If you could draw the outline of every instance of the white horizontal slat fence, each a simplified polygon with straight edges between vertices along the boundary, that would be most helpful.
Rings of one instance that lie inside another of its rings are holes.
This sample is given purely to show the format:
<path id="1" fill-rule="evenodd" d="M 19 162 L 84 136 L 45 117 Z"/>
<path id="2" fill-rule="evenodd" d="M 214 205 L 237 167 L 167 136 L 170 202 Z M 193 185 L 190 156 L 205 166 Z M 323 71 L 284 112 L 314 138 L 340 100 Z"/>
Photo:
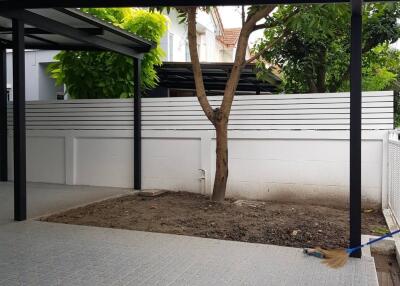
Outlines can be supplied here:
<path id="1" fill-rule="evenodd" d="M 234 101 L 229 124 L 229 130 L 349 130 L 349 93 L 328 93 L 324 94 L 258 95 L 236 96 Z M 93 100 L 45 101 L 47 102 L 35 101 L 26 103 L 27 130 L 131 130 L 133 126 L 133 99 L 100 99 Z M 213 130 L 212 126 L 203 113 L 196 97 L 184 98 L 143 98 L 142 103 L 142 130 Z M 363 92 L 362 126 L 363 130 L 387 130 L 393 128 L 393 92 Z M 222 97 L 209 97 L 211 105 L 216 107 L 220 104 Z M 12 109 L 10 103 L 8 112 L 9 126 L 12 126 Z"/>

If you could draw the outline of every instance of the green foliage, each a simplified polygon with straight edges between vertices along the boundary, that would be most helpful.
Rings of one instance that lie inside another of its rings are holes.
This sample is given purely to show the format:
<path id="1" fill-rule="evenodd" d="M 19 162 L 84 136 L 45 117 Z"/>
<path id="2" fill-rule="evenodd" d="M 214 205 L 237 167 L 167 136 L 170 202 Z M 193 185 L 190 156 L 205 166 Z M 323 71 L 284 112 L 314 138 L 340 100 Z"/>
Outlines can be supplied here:
<path id="1" fill-rule="evenodd" d="M 280 68 L 284 81 L 284 91 L 289 93 L 308 92 L 333 92 L 347 89 L 349 78 L 350 46 L 350 8 L 348 4 L 333 4 L 320 5 L 316 5 L 280 6 L 276 12 L 266 19 L 266 26 L 276 23 L 265 30 L 263 39 L 255 45 L 254 52 L 263 52 L 261 61 L 270 63 Z M 392 86 L 396 81 L 399 68 L 398 53 L 390 49 L 388 44 L 394 42 L 399 38 L 400 30 L 396 20 L 400 15 L 399 3 L 384 3 L 382 4 L 365 4 L 363 11 L 363 90 L 381 90 Z M 272 41 L 279 39 L 273 47 L 264 51 L 265 47 Z"/>
<path id="2" fill-rule="evenodd" d="M 399 90 L 400 86 L 399 82 L 400 68 L 400 51 L 390 48 L 389 44 L 386 42 L 375 47 L 363 55 L 362 62 L 362 89 L 366 91 L 390 90 Z M 338 90 L 341 91 L 348 91 L 350 88 L 349 81 L 345 81 Z"/>
<path id="3" fill-rule="evenodd" d="M 54 57 L 57 61 L 49 65 L 48 70 L 52 77 L 55 78 L 58 85 L 65 84 L 69 95 L 73 98 L 125 98 L 133 96 L 133 61 L 129 57 L 111 52 L 63 51 Z M 149 53 L 145 54 L 142 60 L 142 88 L 147 89 L 155 87 L 158 81 L 155 66 L 162 65 L 162 59 L 165 55 L 160 46 L 160 42 L 162 37 L 167 30 L 167 18 L 156 12 L 151 12 L 144 10 L 137 10 L 129 8 L 89 8 L 82 10 L 114 25 L 140 36 L 157 44 Z"/>
<path id="4" fill-rule="evenodd" d="M 377 90 L 392 89 L 399 90 L 399 86 L 398 77 L 400 73 L 400 51 L 390 48 L 387 42 L 386 43 L 379 45 L 372 49 L 363 56 L 363 67 L 362 71 L 363 73 L 362 84 L 364 90 Z"/>

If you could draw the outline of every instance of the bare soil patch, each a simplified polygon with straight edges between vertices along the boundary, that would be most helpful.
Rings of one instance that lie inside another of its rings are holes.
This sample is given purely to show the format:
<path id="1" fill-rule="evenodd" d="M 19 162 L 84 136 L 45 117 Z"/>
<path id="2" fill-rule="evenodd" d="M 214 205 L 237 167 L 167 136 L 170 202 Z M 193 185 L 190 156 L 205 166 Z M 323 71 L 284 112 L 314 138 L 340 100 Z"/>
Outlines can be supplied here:
<path id="1" fill-rule="evenodd" d="M 125 229 L 177 234 L 210 238 L 298 247 L 310 247 L 319 246 L 330 248 L 347 246 L 349 229 L 348 210 L 312 205 L 286 203 L 264 202 L 253 205 L 235 205 L 234 200 L 228 199 L 222 203 L 212 203 L 207 196 L 183 192 L 168 192 L 158 197 L 145 197 L 130 195 L 95 203 L 57 214 L 41 219 L 42 221 Z M 371 210 L 364 210 L 362 216 L 362 233 L 378 235 L 387 228 L 381 211 Z"/>

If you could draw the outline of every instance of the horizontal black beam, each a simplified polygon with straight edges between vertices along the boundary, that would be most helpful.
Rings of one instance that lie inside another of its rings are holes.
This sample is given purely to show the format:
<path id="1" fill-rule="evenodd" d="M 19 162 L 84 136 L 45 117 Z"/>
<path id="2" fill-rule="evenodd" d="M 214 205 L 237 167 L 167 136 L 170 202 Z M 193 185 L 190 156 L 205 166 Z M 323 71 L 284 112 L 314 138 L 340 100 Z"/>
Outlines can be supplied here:
<path id="1" fill-rule="evenodd" d="M 34 28 L 24 28 L 24 32 L 25 36 L 28 35 L 40 35 L 55 34 L 48 31 L 42 30 L 44 29 Z M 104 29 L 98 28 L 76 28 L 76 29 L 89 34 L 92 35 L 103 35 L 104 33 Z M 0 34 L 12 34 L 12 28 L 10 28 L 0 27 Z"/>
<path id="2" fill-rule="evenodd" d="M 57 43 L 47 39 L 41 37 L 36 35 L 25 35 L 25 37 L 37 40 L 38 41 L 40 41 L 47 44 L 48 45 L 57 45 Z"/>
<path id="3" fill-rule="evenodd" d="M 156 43 L 152 42 L 140 37 L 133 34 L 122 29 L 116 29 L 116 27 L 111 24 L 107 23 L 100 19 L 76 9 L 58 8 L 57 11 L 65 14 L 77 19 L 79 19 L 85 22 L 93 25 L 113 33 L 119 36 L 123 37 L 127 39 L 131 42 L 135 42 L 142 46 L 146 45 L 145 52 L 147 52 L 152 48 L 156 48 Z"/>
<path id="4" fill-rule="evenodd" d="M 166 77 L 175 76 L 182 76 L 186 77 L 189 76 L 193 77 L 193 72 L 191 71 L 178 71 L 173 69 L 169 70 L 159 69 L 157 71 L 159 75 L 165 75 Z M 229 73 L 221 71 L 213 71 L 202 69 L 202 72 L 203 76 L 208 76 L 223 77 L 227 78 L 229 75 Z M 255 77 L 255 72 L 253 71 L 248 71 L 246 72 L 242 72 L 241 75 L 251 77 Z"/>
<path id="5" fill-rule="evenodd" d="M 233 66 L 233 63 L 227 62 L 209 62 L 205 63 L 200 64 L 203 69 L 214 69 L 227 70 L 231 70 Z M 173 69 L 179 68 L 188 69 L 192 69 L 192 65 L 191 62 L 164 62 L 162 66 L 163 68 L 168 69 L 172 68 Z M 243 69 L 251 69 L 256 67 L 256 64 L 249 63 L 251 64 L 246 64 Z"/>
<path id="6" fill-rule="evenodd" d="M 188 0 L 56 0 L 2 0 L 0 3 L 0 10 L 12 9 L 45 8 L 67 7 L 71 8 L 82 7 L 133 7 L 178 6 L 188 6 Z M 301 4 L 324 3 L 349 3 L 349 0 L 199 0 L 194 3 L 198 6 L 215 6 L 244 5 L 278 4 Z M 366 2 L 389 2 L 387 1 L 374 1 L 370 0 Z"/>
<path id="7" fill-rule="evenodd" d="M 133 57 L 141 58 L 142 54 L 129 47 L 117 44 L 111 41 L 92 35 L 69 26 L 29 11 L 24 10 L 22 11 L 14 11 L 0 12 L 1 16 L 19 20 L 25 22 L 25 23 L 50 32 L 56 34 L 61 35 L 85 44 L 89 46 L 100 48 Z"/>
<path id="8" fill-rule="evenodd" d="M 76 51 L 108 51 L 107 49 L 103 48 L 79 44 L 74 45 L 70 44 L 47 43 L 45 43 L 41 44 L 37 43 L 26 43 L 25 45 L 26 49 L 48 50 L 55 50 Z M 0 43 L 2 43 L 2 46 L 8 49 L 12 48 L 12 46 L 9 41 L 2 39 L 0 39 Z M 30 35 L 25 37 L 35 37 L 36 39 L 39 37 Z M 142 49 L 137 49 L 137 52 L 142 52 Z M 145 53 L 144 50 L 143 53 Z M 40 39 L 43 40 L 45 39 Z"/>
<path id="9" fill-rule="evenodd" d="M 165 76 L 167 75 L 157 73 L 159 78 L 160 78 L 160 81 L 167 82 L 194 82 L 194 78 L 193 76 L 185 75 Z M 228 77 L 214 76 L 207 74 L 203 74 L 203 79 L 205 82 L 220 83 L 225 83 L 228 81 Z M 254 84 L 265 83 L 271 83 L 268 81 L 264 81 L 257 79 L 256 75 L 254 73 L 253 75 L 243 76 L 240 77 L 240 82 L 246 82 Z M 273 80 L 274 84 L 278 84 L 281 82 L 278 80 Z"/>
<path id="10" fill-rule="evenodd" d="M 179 86 L 179 85 L 184 84 L 190 84 L 194 86 L 195 84 L 193 80 L 181 80 L 183 79 L 169 80 L 161 79 L 160 82 L 161 85 L 166 84 L 171 84 Z M 268 83 L 260 81 L 254 81 L 252 82 L 244 80 L 241 79 L 238 84 L 242 86 L 266 86 L 270 87 L 272 85 Z M 225 86 L 227 82 L 226 80 L 220 80 L 204 79 L 204 84 L 207 85 L 207 84 Z"/>
<path id="11" fill-rule="evenodd" d="M 252 85 L 244 84 L 246 85 L 242 85 L 238 84 L 237 91 L 255 91 L 259 90 L 266 91 L 275 91 L 276 87 L 273 86 L 269 87 Z M 167 83 L 160 83 L 159 86 L 176 89 L 195 89 L 195 85 L 193 84 L 181 83 L 183 84 L 177 83 L 173 84 Z M 210 90 L 223 90 L 225 89 L 225 85 L 205 84 L 205 89 Z"/>
<path id="12" fill-rule="evenodd" d="M 179 84 L 183 83 L 194 84 L 195 82 L 193 78 L 189 79 L 190 78 L 175 78 L 171 79 L 162 77 L 159 76 L 160 80 L 160 83 L 168 83 Z M 253 79 L 253 80 L 248 78 L 244 79 L 240 78 L 238 83 L 241 84 L 255 85 L 258 84 L 266 84 L 266 85 L 270 84 L 270 83 L 259 80 Z M 221 84 L 225 85 L 227 83 L 227 79 L 215 79 L 208 77 L 203 77 L 204 80 L 203 80 L 205 84 L 216 84 L 220 85 Z"/>

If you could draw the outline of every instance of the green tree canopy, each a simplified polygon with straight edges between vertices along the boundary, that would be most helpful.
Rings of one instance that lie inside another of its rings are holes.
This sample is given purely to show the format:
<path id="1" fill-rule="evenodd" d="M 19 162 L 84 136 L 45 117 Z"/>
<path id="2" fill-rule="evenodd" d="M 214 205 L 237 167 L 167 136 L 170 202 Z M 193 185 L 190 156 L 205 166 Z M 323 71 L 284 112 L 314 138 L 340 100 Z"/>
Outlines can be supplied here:
<path id="1" fill-rule="evenodd" d="M 349 68 L 350 56 L 350 8 L 348 4 L 329 4 L 325 5 L 290 5 L 280 6 L 277 11 L 268 17 L 265 24 L 268 28 L 264 30 L 264 38 L 255 45 L 254 52 L 263 54 L 258 64 L 262 68 L 266 62 L 278 68 L 282 73 L 284 82 L 283 91 L 292 93 L 305 92 L 333 92 L 348 89 L 350 72 Z M 380 90 L 391 87 L 397 80 L 400 65 L 398 52 L 390 48 L 389 44 L 399 40 L 400 30 L 396 20 L 400 15 L 400 6 L 396 3 L 383 3 L 378 4 L 365 4 L 363 10 L 363 90 Z M 270 46 L 271 41 L 275 44 Z"/>
<path id="2" fill-rule="evenodd" d="M 48 70 L 58 85 L 65 84 L 69 95 L 73 98 L 125 98 L 133 96 L 133 63 L 132 59 L 126 56 L 111 52 L 66 51 L 62 51 L 54 57 L 57 61 L 49 65 Z M 162 64 L 162 58 L 166 55 L 160 46 L 160 41 L 167 29 L 168 19 L 160 13 L 143 10 L 128 8 L 89 8 L 82 10 L 112 24 L 156 43 L 158 45 L 143 57 L 142 62 L 142 86 L 145 90 L 156 86 L 158 79 L 155 67 Z"/>

